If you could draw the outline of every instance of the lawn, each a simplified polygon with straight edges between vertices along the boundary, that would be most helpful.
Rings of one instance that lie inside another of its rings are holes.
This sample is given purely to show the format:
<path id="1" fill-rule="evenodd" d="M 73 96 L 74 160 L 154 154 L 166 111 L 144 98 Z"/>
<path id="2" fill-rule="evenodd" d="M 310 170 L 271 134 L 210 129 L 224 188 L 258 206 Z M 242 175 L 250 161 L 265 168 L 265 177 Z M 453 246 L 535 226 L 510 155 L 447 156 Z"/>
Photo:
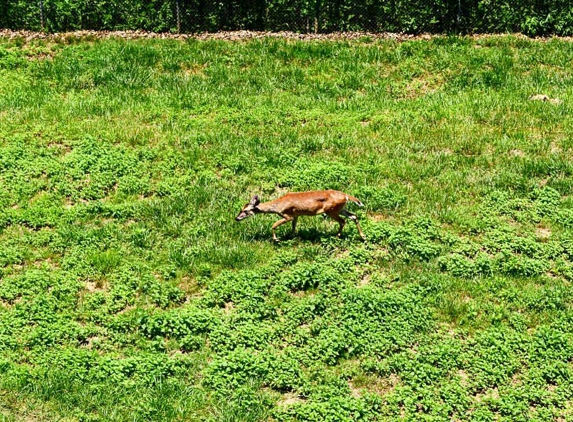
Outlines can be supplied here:
<path id="1" fill-rule="evenodd" d="M 0 421 L 341 421 L 450 420 L 573 421 L 573 42 L 558 39 L 532 40 L 515 36 L 437 37 L 427 40 L 298 41 L 274 39 L 235 41 L 84 39 L 0 40 Z M 254 194 L 267 201 L 290 191 L 336 188 L 359 198 L 366 207 L 353 206 L 368 240 L 362 243 L 354 224 L 348 223 L 340 240 L 334 236 L 339 224 L 320 217 L 302 217 L 293 236 L 288 224 L 277 229 L 281 243 L 272 243 L 270 227 L 277 217 L 262 214 L 238 223 L 233 219 Z M 555 101 L 529 100 L 540 93 Z"/>

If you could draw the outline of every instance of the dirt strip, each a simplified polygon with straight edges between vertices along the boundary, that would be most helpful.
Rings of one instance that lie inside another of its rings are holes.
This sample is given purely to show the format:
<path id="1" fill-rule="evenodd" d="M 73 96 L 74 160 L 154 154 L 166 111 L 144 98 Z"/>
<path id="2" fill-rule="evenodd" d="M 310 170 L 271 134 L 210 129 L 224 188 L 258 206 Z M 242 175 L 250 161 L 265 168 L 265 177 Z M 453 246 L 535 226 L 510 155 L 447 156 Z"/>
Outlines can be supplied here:
<path id="1" fill-rule="evenodd" d="M 212 33 L 176 34 L 172 33 L 159 33 L 140 31 L 97 31 L 85 30 L 51 34 L 22 30 L 16 31 L 0 29 L 0 37 L 15 38 L 23 38 L 27 40 L 42 39 L 57 39 L 114 38 L 137 39 L 173 39 L 222 40 L 229 40 L 233 41 L 268 38 L 275 38 L 299 40 L 359 40 L 392 39 L 399 40 L 422 39 L 430 39 L 432 35 L 414 35 L 394 33 L 343 32 L 323 34 L 286 32 L 288 31 L 277 32 L 255 31 L 223 31 Z"/>
<path id="2" fill-rule="evenodd" d="M 22 39 L 28 42 L 35 40 L 48 40 L 58 42 L 73 42 L 79 40 L 90 40 L 112 38 L 137 39 L 169 39 L 180 40 L 193 39 L 205 41 L 212 40 L 240 41 L 267 38 L 276 38 L 306 41 L 356 41 L 367 42 L 377 40 L 394 40 L 398 41 L 427 40 L 438 37 L 447 37 L 447 35 L 431 34 L 420 34 L 416 35 L 390 32 L 334 32 L 326 34 L 304 34 L 286 31 L 275 32 L 263 31 L 230 31 L 208 32 L 189 34 L 179 34 L 138 31 L 94 31 L 88 30 L 64 32 L 51 34 L 24 30 L 15 31 L 8 29 L 0 29 L 0 38 L 17 39 Z M 521 34 L 475 34 L 467 36 L 475 40 L 484 38 L 509 36 L 527 39 L 534 39 L 540 41 L 548 41 L 555 38 L 564 41 L 573 41 L 573 37 L 543 37 L 531 38 Z"/>
<path id="3" fill-rule="evenodd" d="M 436 37 L 441 37 L 445 35 L 423 34 L 418 35 L 384 32 L 380 33 L 358 32 L 337 32 L 325 34 L 303 33 L 287 32 L 245 31 L 223 31 L 212 33 L 180 34 L 147 32 L 143 31 L 97 31 L 85 30 L 51 34 L 21 30 L 16 31 L 4 29 L 0 29 L 0 37 L 12 39 L 23 39 L 27 42 L 40 39 L 64 42 L 71 42 L 75 40 L 87 40 L 113 38 L 136 39 L 175 39 L 184 40 L 188 39 L 207 40 L 225 40 L 236 41 L 267 38 L 274 38 L 315 41 L 359 41 L 384 40 L 388 39 L 400 41 L 417 40 L 426 40 Z M 471 35 L 473 39 L 488 37 L 493 35 Z M 520 34 L 512 34 L 517 37 L 528 38 Z"/>

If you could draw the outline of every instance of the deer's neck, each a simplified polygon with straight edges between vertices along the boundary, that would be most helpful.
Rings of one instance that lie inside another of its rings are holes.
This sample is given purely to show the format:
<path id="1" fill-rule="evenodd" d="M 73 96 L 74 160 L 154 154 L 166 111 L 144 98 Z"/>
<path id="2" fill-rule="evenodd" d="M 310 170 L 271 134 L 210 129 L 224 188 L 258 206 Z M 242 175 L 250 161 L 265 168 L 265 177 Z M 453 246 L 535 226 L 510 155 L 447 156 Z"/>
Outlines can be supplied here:
<path id="1" fill-rule="evenodd" d="M 277 213 L 275 205 L 272 200 L 271 202 L 259 203 L 261 204 L 257 205 L 256 210 L 261 213 Z"/>

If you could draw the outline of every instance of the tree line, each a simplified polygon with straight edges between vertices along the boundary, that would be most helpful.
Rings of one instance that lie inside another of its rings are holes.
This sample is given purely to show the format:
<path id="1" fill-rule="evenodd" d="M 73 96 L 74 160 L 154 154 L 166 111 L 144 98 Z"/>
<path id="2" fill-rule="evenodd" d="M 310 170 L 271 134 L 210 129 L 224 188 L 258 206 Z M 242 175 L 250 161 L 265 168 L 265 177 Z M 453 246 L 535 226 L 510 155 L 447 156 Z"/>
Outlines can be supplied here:
<path id="1" fill-rule="evenodd" d="M 49 32 L 59 32 L 84 29 L 89 30 L 142 30 L 158 32 L 196 32 L 245 29 L 250 30 L 313 32 L 356 31 L 420 33 L 480 33 L 519 32 L 532 36 L 573 34 L 573 0 L 563 0 L 344 0 L 74 0 L 0 0 L 0 28 L 38 30 Z"/>

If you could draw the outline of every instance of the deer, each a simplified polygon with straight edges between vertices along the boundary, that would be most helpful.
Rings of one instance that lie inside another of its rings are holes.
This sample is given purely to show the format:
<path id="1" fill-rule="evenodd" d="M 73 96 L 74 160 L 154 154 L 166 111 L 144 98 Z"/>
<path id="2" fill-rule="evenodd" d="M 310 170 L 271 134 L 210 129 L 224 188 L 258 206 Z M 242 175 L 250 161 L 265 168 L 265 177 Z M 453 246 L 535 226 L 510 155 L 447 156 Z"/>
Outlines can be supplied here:
<path id="1" fill-rule="evenodd" d="M 341 215 L 353 221 L 356 225 L 361 238 L 365 241 L 366 239 L 355 214 L 352 213 L 345 209 L 347 203 L 352 202 L 360 206 L 364 206 L 361 201 L 354 197 L 345 193 L 333 190 L 298 192 L 288 193 L 274 200 L 261 203 L 257 194 L 253 197 L 250 202 L 245 205 L 235 219 L 238 222 L 243 220 L 256 214 L 276 214 L 283 218 L 272 224 L 272 235 L 274 243 L 279 241 L 276 235 L 276 229 L 280 226 L 290 221 L 292 222 L 292 232 L 295 233 L 297 222 L 299 216 L 313 216 L 322 214 L 328 216 L 339 223 L 339 229 L 336 237 L 340 237 L 346 222 Z"/>

